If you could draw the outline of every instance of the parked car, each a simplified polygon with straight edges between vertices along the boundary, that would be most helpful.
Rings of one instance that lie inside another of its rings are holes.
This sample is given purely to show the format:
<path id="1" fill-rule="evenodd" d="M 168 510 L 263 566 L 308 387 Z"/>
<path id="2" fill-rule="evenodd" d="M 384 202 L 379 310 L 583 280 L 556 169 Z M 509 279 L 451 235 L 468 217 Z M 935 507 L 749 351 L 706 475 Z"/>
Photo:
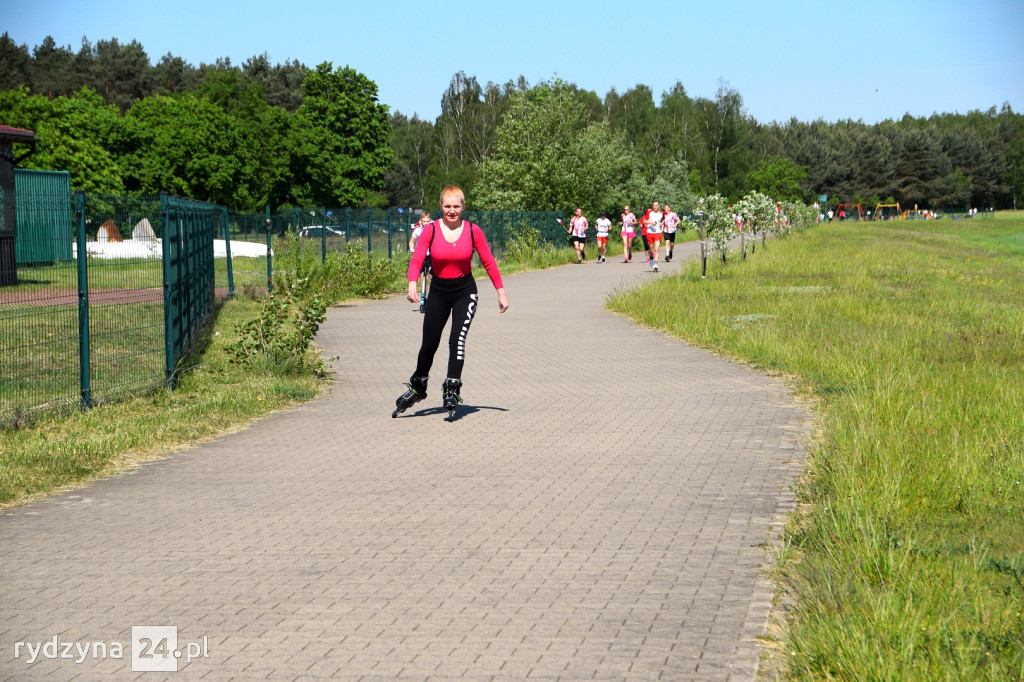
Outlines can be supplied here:
<path id="1" fill-rule="evenodd" d="M 319 239 L 326 237 L 327 239 L 336 238 L 345 239 L 345 232 L 329 226 L 315 225 L 303 228 L 299 233 L 300 238 Z"/>

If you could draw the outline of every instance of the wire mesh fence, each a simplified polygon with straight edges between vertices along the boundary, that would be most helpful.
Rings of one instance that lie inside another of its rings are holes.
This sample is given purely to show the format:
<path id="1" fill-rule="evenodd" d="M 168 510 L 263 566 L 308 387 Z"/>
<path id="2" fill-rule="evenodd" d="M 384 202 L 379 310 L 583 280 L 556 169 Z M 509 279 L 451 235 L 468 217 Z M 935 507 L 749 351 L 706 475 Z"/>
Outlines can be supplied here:
<path id="1" fill-rule="evenodd" d="M 46 191 L 0 192 L 0 211 L 16 206 L 15 245 L 30 244 L 29 248 L 15 250 L 15 269 L 0 288 L 0 424 L 17 423 L 31 414 L 114 401 L 124 396 L 168 384 L 181 367 L 211 311 L 216 288 L 212 238 L 218 226 L 214 205 L 169 197 L 73 195 L 67 186 Z"/>
<path id="2" fill-rule="evenodd" d="M 70 236 L 73 228 L 71 194 L 66 182 L 63 191 L 42 191 L 16 205 L 14 191 L 0 189 L 0 212 L 7 217 L 1 237 L 5 251 L 3 285 L 0 291 L 0 414 L 11 419 L 32 406 L 77 404 L 78 398 L 78 286 Z M 14 223 L 9 218 L 15 215 L 27 227 L 20 233 L 12 229 Z M 33 242 L 31 249 L 18 249 L 19 243 Z M 45 225 L 45 231 L 36 229 Z"/>
<path id="3" fill-rule="evenodd" d="M 325 208 L 295 208 L 263 218 L 273 241 L 293 234 L 300 240 L 301 248 L 318 249 L 323 257 L 330 252 L 356 248 L 378 256 L 394 258 L 408 253 L 410 237 L 415 223 L 419 220 L 420 210 L 408 208 L 379 209 Z M 565 231 L 557 221 L 561 219 L 567 225 L 567 215 L 560 211 L 487 211 L 467 209 L 462 216 L 483 229 L 490 247 L 496 256 L 502 256 L 507 242 L 520 228 L 531 227 L 541 232 L 541 242 L 562 245 L 566 244 Z M 257 230 L 250 230 L 244 234 L 256 236 Z"/>

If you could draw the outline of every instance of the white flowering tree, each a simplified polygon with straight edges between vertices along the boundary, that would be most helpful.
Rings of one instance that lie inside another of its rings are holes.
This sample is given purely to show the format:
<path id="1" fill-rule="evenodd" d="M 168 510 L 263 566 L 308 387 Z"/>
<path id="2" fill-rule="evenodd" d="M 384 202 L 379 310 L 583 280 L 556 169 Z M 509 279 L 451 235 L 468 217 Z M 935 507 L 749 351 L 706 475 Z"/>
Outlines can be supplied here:
<path id="1" fill-rule="evenodd" d="M 702 222 L 704 232 L 702 244 L 702 248 L 711 253 L 719 253 L 725 263 L 729 243 L 737 236 L 736 226 L 727 199 L 719 194 L 700 197 L 697 201 L 696 212 Z"/>
<path id="2" fill-rule="evenodd" d="M 783 214 L 788 216 L 789 220 L 787 226 L 789 230 L 800 230 L 814 224 L 817 218 L 817 212 L 813 206 L 809 206 L 799 202 L 783 202 L 782 206 L 783 210 Z"/>
<path id="3" fill-rule="evenodd" d="M 761 234 L 763 245 L 768 231 L 774 232 L 776 228 L 776 202 L 770 197 L 760 192 L 752 191 L 745 196 L 737 203 L 736 210 L 743 218 L 744 224 L 753 235 L 755 248 L 757 234 Z"/>

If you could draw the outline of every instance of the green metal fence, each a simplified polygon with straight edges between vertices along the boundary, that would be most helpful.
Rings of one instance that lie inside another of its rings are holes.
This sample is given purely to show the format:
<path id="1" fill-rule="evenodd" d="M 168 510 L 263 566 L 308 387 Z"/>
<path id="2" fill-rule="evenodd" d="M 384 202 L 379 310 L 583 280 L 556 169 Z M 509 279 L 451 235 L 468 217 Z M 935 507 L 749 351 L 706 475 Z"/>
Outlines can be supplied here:
<path id="1" fill-rule="evenodd" d="M 165 378 L 168 385 L 173 386 L 176 371 L 197 339 L 211 312 L 215 296 L 214 237 L 223 224 L 223 208 L 207 203 L 162 194 L 160 198 L 161 223 L 163 227 L 162 247 Z"/>
<path id="2" fill-rule="evenodd" d="M 350 248 L 354 244 L 366 252 L 391 258 L 407 253 L 411 231 L 419 216 L 421 210 L 408 208 L 376 209 L 320 208 L 295 208 L 265 217 L 266 226 L 275 239 L 295 234 L 304 246 L 320 249 L 321 255 Z M 463 217 L 481 227 L 493 252 L 499 257 L 503 256 L 505 244 L 520 227 L 531 227 L 540 231 L 542 241 L 561 246 L 566 244 L 566 231 L 557 223 L 558 218 L 568 223 L 567 213 L 559 211 L 492 211 L 466 210 Z M 237 233 L 242 239 L 260 239 L 259 225 L 255 225 Z M 253 225 L 254 221 L 249 220 L 245 225 Z"/>
<path id="3" fill-rule="evenodd" d="M 31 254 L 69 252 L 70 259 L 18 261 L 16 280 L 0 288 L 0 423 L 9 424 L 33 412 L 99 404 L 164 385 L 171 385 L 210 314 L 217 290 L 213 251 L 214 232 L 224 231 L 223 211 L 212 205 L 174 197 L 125 197 L 37 191 L 0 197 L 0 203 L 17 202 L 19 247 L 23 218 L 36 227 L 55 217 L 72 216 L 73 229 L 35 229 Z"/>
<path id="4" fill-rule="evenodd" d="M 18 264 L 33 265 L 72 260 L 73 216 L 71 206 L 70 174 L 66 171 L 48 171 L 24 169 L 14 169 L 17 224 L 16 252 Z M 32 196 L 53 196 L 68 197 L 67 201 L 51 202 L 45 207 L 30 207 Z M 24 197 L 24 202 L 17 203 L 18 197 Z"/>

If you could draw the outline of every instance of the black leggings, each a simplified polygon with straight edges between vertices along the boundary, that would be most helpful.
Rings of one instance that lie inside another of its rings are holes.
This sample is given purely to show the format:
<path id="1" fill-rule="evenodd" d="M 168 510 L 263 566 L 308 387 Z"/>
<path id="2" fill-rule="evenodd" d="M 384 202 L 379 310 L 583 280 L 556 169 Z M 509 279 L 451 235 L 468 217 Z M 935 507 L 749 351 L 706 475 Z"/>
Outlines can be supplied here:
<path id="1" fill-rule="evenodd" d="M 477 308 L 478 298 L 478 289 L 472 274 L 455 279 L 442 279 L 436 276 L 432 279 L 430 293 L 425 303 L 422 342 L 418 357 L 415 376 L 428 376 L 445 326 L 451 314 L 453 318 L 449 340 L 449 357 L 447 378 L 461 379 L 464 362 L 466 336 Z"/>

